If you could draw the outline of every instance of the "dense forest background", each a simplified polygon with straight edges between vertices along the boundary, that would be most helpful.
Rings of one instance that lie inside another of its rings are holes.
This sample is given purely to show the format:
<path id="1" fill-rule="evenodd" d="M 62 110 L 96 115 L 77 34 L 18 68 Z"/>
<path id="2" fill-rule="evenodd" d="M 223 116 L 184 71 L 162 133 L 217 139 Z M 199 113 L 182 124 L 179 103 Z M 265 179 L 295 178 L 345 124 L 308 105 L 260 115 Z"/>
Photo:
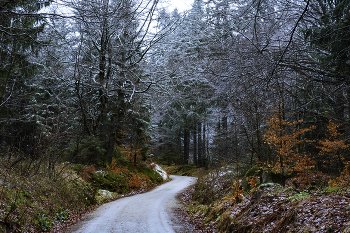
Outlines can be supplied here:
<path id="1" fill-rule="evenodd" d="M 182 13 L 161 8 L 158 0 L 1 0 L 0 6 L 0 147 L 2 160 L 10 163 L 9 167 L 20 164 L 23 174 L 35 173 L 42 164 L 52 171 L 58 162 L 67 161 L 74 163 L 108 165 L 123 152 L 131 162 L 136 163 L 152 155 L 160 163 L 193 164 L 199 167 L 219 166 L 226 163 L 247 167 L 256 167 L 262 180 L 262 172 L 266 171 L 281 175 L 283 179 L 290 174 L 314 171 L 338 175 L 349 167 L 349 155 L 348 148 L 350 108 L 350 4 L 349 0 L 304 0 L 300 1 L 278 0 L 195 0 L 190 11 Z"/>

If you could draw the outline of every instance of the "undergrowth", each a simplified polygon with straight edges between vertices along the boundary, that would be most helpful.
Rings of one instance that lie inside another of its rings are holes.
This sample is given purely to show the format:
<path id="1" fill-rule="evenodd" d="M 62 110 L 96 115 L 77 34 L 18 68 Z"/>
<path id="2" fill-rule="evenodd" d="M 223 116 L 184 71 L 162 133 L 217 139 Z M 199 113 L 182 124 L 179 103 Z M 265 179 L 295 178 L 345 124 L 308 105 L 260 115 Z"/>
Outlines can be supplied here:
<path id="1" fill-rule="evenodd" d="M 248 177 L 237 174 L 233 171 L 229 172 L 223 169 L 199 172 L 198 180 L 189 194 L 191 196 L 190 200 L 185 200 L 190 220 L 194 225 L 198 232 L 303 232 L 350 232 L 350 190 L 348 186 L 335 186 L 329 181 L 331 177 L 320 174 L 309 174 L 309 181 L 295 182 L 299 180 L 293 177 L 288 180 L 285 187 L 273 182 L 269 182 L 261 184 L 253 171 Z"/>
<path id="2" fill-rule="evenodd" d="M 187 176 L 198 177 L 198 171 L 203 170 L 198 168 L 192 164 L 179 165 L 173 164 L 174 165 L 166 166 L 168 165 L 163 165 L 162 168 L 169 174 L 167 175 L 172 175 Z"/>
<path id="3" fill-rule="evenodd" d="M 53 171 L 48 171 L 43 165 L 37 174 L 29 176 L 19 175 L 18 167 L 14 166 L 11 168 L 6 167 L 6 162 L 0 168 L 1 177 L 0 180 L 0 225 L 2 228 L 12 232 L 39 231 L 43 232 L 48 231 L 55 222 L 64 220 L 71 214 L 96 203 L 95 198 L 96 190 L 91 185 L 76 174 L 70 164 L 61 164 L 55 168 L 55 177 L 52 176 Z"/>
<path id="4" fill-rule="evenodd" d="M 23 173 L 22 168 L 31 162 L 24 160 L 12 165 L 17 161 L 3 160 L 0 166 L 0 232 L 49 232 L 53 226 L 68 221 L 68 219 L 77 215 L 88 207 L 114 198 L 119 195 L 126 194 L 132 191 L 154 186 L 163 182 L 163 178 L 144 163 L 139 163 L 137 166 L 131 165 L 122 159 L 112 163 L 109 167 L 96 167 L 93 165 L 86 165 L 65 163 L 57 164 L 49 170 L 50 165 L 43 162 L 40 167 L 36 167 L 37 171 L 30 175 Z"/>

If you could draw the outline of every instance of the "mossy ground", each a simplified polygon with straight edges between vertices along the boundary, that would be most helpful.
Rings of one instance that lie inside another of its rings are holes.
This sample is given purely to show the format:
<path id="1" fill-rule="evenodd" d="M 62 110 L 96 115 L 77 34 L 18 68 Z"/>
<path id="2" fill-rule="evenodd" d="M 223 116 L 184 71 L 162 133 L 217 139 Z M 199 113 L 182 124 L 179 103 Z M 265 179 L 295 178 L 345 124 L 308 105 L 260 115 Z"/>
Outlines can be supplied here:
<path id="1" fill-rule="evenodd" d="M 200 168 L 200 169 L 195 166 L 191 164 L 185 165 L 177 165 L 173 164 L 175 165 L 161 165 L 161 166 L 165 172 L 166 171 L 169 175 L 173 175 L 186 176 L 198 177 L 198 172 L 204 169 Z"/>

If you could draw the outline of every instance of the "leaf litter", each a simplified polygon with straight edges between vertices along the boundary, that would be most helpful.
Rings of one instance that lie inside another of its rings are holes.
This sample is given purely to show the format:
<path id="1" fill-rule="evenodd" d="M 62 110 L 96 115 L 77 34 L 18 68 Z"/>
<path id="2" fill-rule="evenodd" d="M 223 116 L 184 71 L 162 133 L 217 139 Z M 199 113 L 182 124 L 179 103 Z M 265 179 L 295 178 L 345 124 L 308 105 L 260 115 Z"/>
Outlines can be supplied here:
<path id="1" fill-rule="evenodd" d="M 256 233 L 265 232 L 324 232 L 350 232 L 350 190 L 333 193 L 322 193 L 317 191 L 298 199 L 290 198 L 299 193 L 285 189 L 274 190 L 273 188 L 266 189 L 259 195 L 247 195 L 240 203 L 234 203 L 231 201 L 222 199 L 206 206 L 197 203 L 191 198 L 194 191 L 194 185 L 178 195 L 178 199 L 187 207 L 178 212 L 182 214 L 178 216 L 184 224 L 192 227 L 192 232 L 252 232 Z"/>

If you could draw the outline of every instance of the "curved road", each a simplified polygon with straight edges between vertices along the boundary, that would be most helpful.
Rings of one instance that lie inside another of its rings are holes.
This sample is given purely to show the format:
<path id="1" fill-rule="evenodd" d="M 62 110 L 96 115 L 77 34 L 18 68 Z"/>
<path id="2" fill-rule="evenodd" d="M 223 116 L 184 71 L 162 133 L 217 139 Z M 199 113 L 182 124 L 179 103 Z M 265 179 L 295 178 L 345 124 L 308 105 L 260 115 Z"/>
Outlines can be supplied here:
<path id="1" fill-rule="evenodd" d="M 172 213 L 172 209 L 178 205 L 178 204 L 175 198 L 178 193 L 190 185 L 195 183 L 196 179 L 192 177 L 170 176 L 172 180 L 160 186 L 149 192 L 128 197 L 117 200 L 103 205 L 93 212 L 89 214 L 81 221 L 72 227 L 70 232 L 93 233 L 110 233 L 121 232 L 164 233 L 169 232 L 182 231 L 180 226 L 170 220 L 175 217 Z"/>

